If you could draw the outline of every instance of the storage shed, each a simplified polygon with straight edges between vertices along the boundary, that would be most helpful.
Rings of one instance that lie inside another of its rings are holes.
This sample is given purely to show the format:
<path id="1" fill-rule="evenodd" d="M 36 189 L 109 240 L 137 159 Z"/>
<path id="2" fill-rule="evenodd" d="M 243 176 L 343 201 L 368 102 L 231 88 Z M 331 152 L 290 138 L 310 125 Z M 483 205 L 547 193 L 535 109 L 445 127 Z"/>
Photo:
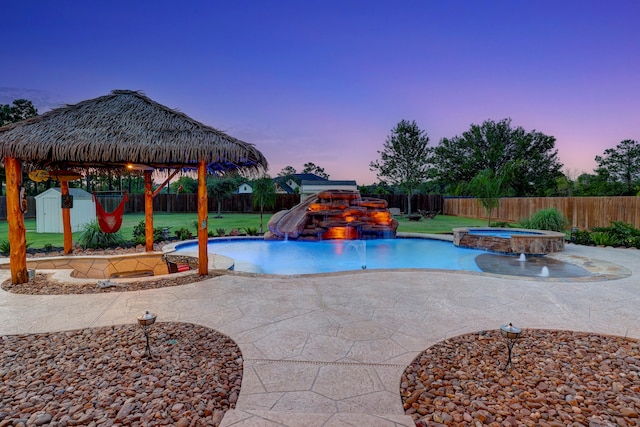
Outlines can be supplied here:
<path id="1" fill-rule="evenodd" d="M 63 233 L 62 210 L 62 197 L 60 188 L 51 188 L 35 196 L 36 204 L 36 233 Z M 70 210 L 70 216 L 72 232 L 80 231 L 83 225 L 96 220 L 96 216 L 95 203 L 91 194 L 84 190 L 77 188 L 70 188 L 69 193 L 73 198 L 72 202 L 73 206 Z"/>

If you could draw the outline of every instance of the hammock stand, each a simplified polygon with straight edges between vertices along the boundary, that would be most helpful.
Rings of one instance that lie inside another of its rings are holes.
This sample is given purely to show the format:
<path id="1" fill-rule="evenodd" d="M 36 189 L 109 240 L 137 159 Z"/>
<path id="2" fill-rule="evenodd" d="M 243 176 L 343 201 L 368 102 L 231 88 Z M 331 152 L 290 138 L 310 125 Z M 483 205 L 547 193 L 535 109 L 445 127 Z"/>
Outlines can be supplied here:
<path id="1" fill-rule="evenodd" d="M 122 225 L 125 203 L 129 201 L 128 195 L 127 191 L 121 192 L 108 191 L 99 193 L 110 193 L 114 195 L 117 193 L 124 194 L 118 205 L 112 212 L 106 212 L 99 200 L 97 192 L 93 192 L 93 199 L 95 203 L 97 220 L 100 228 L 104 233 L 114 233 L 118 231 Z"/>

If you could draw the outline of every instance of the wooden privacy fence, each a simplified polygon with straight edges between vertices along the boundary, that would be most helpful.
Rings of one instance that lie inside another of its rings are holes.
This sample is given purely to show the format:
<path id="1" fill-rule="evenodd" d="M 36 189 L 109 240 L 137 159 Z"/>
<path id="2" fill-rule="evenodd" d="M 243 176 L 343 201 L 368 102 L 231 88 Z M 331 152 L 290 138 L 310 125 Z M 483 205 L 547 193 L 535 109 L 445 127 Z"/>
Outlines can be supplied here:
<path id="1" fill-rule="evenodd" d="M 159 193 L 153 200 L 153 206 L 154 212 L 168 212 L 193 213 L 197 212 L 197 195 L 189 193 L 175 194 L 167 194 Z M 235 194 L 230 198 L 222 201 L 221 212 L 227 212 L 248 213 L 259 212 L 259 209 L 253 210 L 252 194 Z M 294 194 L 277 194 L 274 208 L 265 209 L 266 212 L 275 212 L 290 208 L 299 203 L 301 196 Z M 125 213 L 144 213 L 144 194 L 129 194 L 129 200 L 125 205 Z M 102 198 L 101 202 L 106 211 L 112 211 L 118 205 L 121 196 L 116 197 Z M 34 197 L 28 195 L 27 200 L 28 210 L 25 214 L 25 218 L 36 218 L 36 203 Z M 0 196 L 0 220 L 6 220 L 6 196 Z M 218 207 L 217 200 L 208 197 L 208 211 L 217 213 Z"/>
<path id="2" fill-rule="evenodd" d="M 427 195 L 421 194 L 423 195 L 413 195 L 411 201 L 413 214 L 419 210 L 443 212 L 444 206 L 444 198 L 442 195 L 432 194 Z M 362 194 L 362 197 L 372 197 L 386 200 L 390 208 L 399 208 L 402 213 L 407 213 L 407 196 L 402 194 L 384 195 L 368 195 Z"/>
<path id="3" fill-rule="evenodd" d="M 609 226 L 612 221 L 622 221 L 640 228 L 640 196 L 626 197 L 551 197 L 529 198 L 502 198 L 498 209 L 492 212 L 492 222 L 517 222 L 532 215 L 542 209 L 555 207 L 567 218 L 571 227 L 587 228 L 602 226 Z M 413 195 L 412 200 L 412 209 L 415 213 L 419 210 L 440 211 L 444 214 L 471 218 L 486 219 L 486 210 L 473 198 L 451 198 L 440 195 Z M 156 195 L 153 203 L 155 212 L 197 212 L 197 196 L 193 194 L 161 194 Z M 235 194 L 229 199 L 225 199 L 222 204 L 222 212 L 253 213 L 251 194 Z M 267 212 L 275 212 L 290 208 L 299 203 L 299 195 L 279 194 L 276 199 L 276 206 Z M 125 208 L 126 213 L 144 213 L 144 194 L 131 194 Z M 370 196 L 387 200 L 389 207 L 396 207 L 405 213 L 407 209 L 405 195 L 372 195 Z M 28 208 L 24 218 L 36 218 L 35 197 L 27 196 Z M 0 196 L 0 220 L 6 219 L 6 196 Z M 217 201 L 210 198 L 208 208 L 210 212 L 217 212 Z"/>
<path id="4" fill-rule="evenodd" d="M 634 196 L 620 197 L 549 197 L 527 198 L 501 198 L 499 207 L 492 212 L 492 222 L 517 222 L 532 215 L 541 209 L 556 208 L 568 221 L 570 227 L 587 228 L 609 226 L 613 220 L 631 224 L 640 229 L 640 197 Z M 448 198 L 444 198 L 444 213 L 448 215 L 483 219 L 487 218 L 486 209 L 474 198 Z"/>

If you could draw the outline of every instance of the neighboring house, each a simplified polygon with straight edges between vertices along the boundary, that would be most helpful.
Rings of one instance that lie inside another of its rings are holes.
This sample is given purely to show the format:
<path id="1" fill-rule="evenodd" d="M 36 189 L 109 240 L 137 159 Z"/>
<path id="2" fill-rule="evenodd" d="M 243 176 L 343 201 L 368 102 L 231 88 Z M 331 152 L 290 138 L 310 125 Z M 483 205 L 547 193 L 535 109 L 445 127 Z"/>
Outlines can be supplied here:
<path id="1" fill-rule="evenodd" d="M 300 182 L 305 181 L 327 181 L 326 179 L 321 177 L 314 174 L 296 174 L 291 176 L 285 177 L 277 177 L 273 179 L 273 180 L 276 185 L 276 193 L 283 194 L 292 194 L 301 193 L 300 185 L 296 181 L 296 180 Z"/>
<path id="2" fill-rule="evenodd" d="M 240 185 L 237 191 L 238 194 L 251 194 L 253 191 L 252 186 L 247 183 L 242 183 L 244 184 Z"/>
<path id="3" fill-rule="evenodd" d="M 312 181 L 302 180 L 300 192 L 301 200 L 310 195 L 329 190 L 343 190 L 358 191 L 356 181 L 352 180 L 326 180 L 320 181 L 314 180 Z"/>

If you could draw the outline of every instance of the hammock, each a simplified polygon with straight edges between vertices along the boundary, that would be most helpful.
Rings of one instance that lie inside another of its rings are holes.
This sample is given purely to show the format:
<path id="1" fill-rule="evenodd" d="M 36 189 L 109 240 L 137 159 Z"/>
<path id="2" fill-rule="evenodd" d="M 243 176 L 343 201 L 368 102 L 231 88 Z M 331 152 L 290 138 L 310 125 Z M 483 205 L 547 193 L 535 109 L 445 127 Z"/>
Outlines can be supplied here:
<path id="1" fill-rule="evenodd" d="M 120 228 L 122 223 L 125 204 L 129 200 L 127 192 L 125 190 L 124 195 L 119 204 L 112 212 L 106 212 L 99 201 L 94 191 L 93 198 L 96 208 L 96 215 L 100 229 L 105 233 L 112 233 L 117 232 Z"/>

